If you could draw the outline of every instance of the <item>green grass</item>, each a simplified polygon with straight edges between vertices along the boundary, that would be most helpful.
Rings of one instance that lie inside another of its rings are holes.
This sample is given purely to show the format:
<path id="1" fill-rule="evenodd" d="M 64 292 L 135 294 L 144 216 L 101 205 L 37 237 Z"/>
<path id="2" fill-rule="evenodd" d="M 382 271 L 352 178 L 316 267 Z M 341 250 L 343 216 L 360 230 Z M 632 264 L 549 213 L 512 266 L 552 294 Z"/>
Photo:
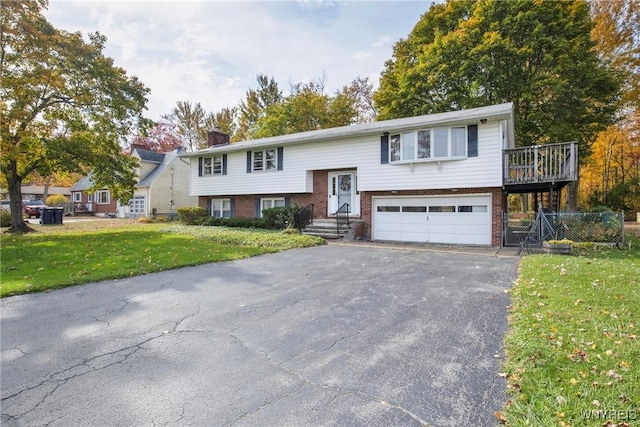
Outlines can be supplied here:
<path id="1" fill-rule="evenodd" d="M 263 230 L 228 229 L 219 227 L 200 227 L 164 224 L 129 224 L 125 226 L 99 228 L 103 224 L 94 223 L 93 227 L 75 230 L 71 227 L 35 227 L 39 232 L 22 235 L 2 235 L 0 296 L 4 297 L 26 293 L 43 291 L 90 282 L 126 277 L 204 263 L 233 260 L 273 252 L 322 244 L 324 240 L 310 236 Z"/>
<path id="2" fill-rule="evenodd" d="M 628 233 L 625 249 L 588 247 L 578 248 L 573 255 L 531 255 L 523 258 L 518 279 L 512 290 L 512 308 L 510 316 L 510 329 L 505 344 L 507 357 L 504 368 L 511 400 L 504 409 L 503 414 L 510 426 L 640 426 L 640 235 Z"/>

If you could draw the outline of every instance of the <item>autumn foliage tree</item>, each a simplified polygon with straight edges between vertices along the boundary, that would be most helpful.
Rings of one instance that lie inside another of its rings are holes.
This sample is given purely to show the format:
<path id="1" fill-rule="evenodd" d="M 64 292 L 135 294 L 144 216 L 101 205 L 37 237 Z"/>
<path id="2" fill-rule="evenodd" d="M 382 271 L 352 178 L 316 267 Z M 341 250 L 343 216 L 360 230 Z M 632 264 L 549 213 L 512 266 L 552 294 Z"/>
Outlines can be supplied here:
<path id="1" fill-rule="evenodd" d="M 553 1 L 510 0 L 460 1 L 448 0 L 444 3 L 433 4 L 416 25 L 406 40 L 402 39 L 394 47 L 393 57 L 385 65 L 379 89 L 373 96 L 381 119 L 404 117 L 510 102 L 514 103 L 516 144 L 527 145 L 577 140 L 584 151 L 597 132 L 609 125 L 617 108 L 620 81 L 607 64 L 597 54 L 590 33 L 593 26 L 589 13 L 589 5 L 585 0 Z"/>
<path id="2" fill-rule="evenodd" d="M 633 0 L 592 0 L 591 5 L 591 13 L 595 24 L 592 31 L 592 37 L 596 44 L 596 48 L 601 58 L 611 64 L 612 68 L 622 77 L 622 101 L 618 110 L 619 120 L 598 135 L 592 146 L 591 153 L 581 171 L 580 184 L 581 203 L 585 206 L 603 205 L 613 209 L 631 212 L 640 212 L 640 25 L 640 3 Z"/>
<path id="3" fill-rule="evenodd" d="M 97 33 L 89 35 L 87 42 L 80 33 L 71 33 L 54 28 L 42 15 L 42 9 L 47 7 L 47 0 L 0 1 L 1 20 L 0 31 L 0 71 L 3 79 L 0 88 L 0 128 L 2 155 L 0 169 L 6 180 L 11 201 L 11 231 L 30 231 L 21 215 L 21 183 L 34 171 L 45 177 L 59 171 L 86 173 L 91 169 L 96 188 L 109 188 L 116 199 L 126 202 L 133 196 L 135 160 L 122 153 L 121 145 L 140 121 L 148 90 L 137 78 L 127 76 L 126 71 L 113 65 L 113 60 L 103 55 L 106 38 Z"/>
<path id="4" fill-rule="evenodd" d="M 140 146 L 147 150 L 161 152 L 167 152 L 172 151 L 175 147 L 182 146 L 182 140 L 177 134 L 172 123 L 166 118 L 164 117 L 142 133 L 136 136 L 131 140 L 131 144 L 134 145 Z"/>

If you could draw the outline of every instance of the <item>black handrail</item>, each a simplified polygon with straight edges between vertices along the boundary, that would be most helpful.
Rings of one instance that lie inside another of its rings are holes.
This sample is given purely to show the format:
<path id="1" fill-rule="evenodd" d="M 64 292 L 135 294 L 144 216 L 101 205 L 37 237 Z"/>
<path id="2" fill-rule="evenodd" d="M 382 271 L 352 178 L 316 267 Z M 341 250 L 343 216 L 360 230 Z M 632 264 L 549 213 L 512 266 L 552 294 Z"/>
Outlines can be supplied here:
<path id="1" fill-rule="evenodd" d="M 295 225 L 297 229 L 301 232 L 303 228 L 307 225 L 311 224 L 313 217 L 313 212 L 314 204 L 312 203 L 305 207 L 298 210 L 295 215 Z"/>
<path id="2" fill-rule="evenodd" d="M 344 203 L 335 213 L 336 218 L 337 234 L 339 237 L 340 235 L 340 229 L 342 224 L 347 224 L 345 225 L 349 226 L 349 210 L 350 212 L 349 206 L 351 206 L 347 203 Z M 343 214 L 342 217 L 342 222 L 341 219 L 341 214 Z"/>

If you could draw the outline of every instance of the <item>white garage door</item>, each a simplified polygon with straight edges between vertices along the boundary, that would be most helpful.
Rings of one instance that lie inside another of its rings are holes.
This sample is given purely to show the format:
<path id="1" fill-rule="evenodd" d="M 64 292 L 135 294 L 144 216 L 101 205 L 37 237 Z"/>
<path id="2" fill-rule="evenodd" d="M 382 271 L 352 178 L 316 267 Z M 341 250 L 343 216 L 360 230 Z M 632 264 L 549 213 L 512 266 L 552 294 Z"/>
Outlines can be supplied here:
<path id="1" fill-rule="evenodd" d="M 487 195 L 475 196 L 435 197 L 417 197 L 373 198 L 373 240 L 379 240 L 465 244 L 476 244 L 491 245 L 491 196 Z"/>

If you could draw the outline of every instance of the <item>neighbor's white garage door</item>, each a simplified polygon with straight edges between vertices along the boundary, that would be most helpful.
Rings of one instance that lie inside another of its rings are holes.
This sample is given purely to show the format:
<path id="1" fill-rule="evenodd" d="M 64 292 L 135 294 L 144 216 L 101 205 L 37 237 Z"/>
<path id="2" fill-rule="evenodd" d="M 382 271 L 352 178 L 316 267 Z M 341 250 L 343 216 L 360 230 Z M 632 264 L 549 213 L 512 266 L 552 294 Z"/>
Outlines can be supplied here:
<path id="1" fill-rule="evenodd" d="M 379 240 L 467 244 L 491 244 L 491 195 L 475 195 L 471 196 L 439 197 L 417 197 L 373 198 L 373 240 Z"/>

